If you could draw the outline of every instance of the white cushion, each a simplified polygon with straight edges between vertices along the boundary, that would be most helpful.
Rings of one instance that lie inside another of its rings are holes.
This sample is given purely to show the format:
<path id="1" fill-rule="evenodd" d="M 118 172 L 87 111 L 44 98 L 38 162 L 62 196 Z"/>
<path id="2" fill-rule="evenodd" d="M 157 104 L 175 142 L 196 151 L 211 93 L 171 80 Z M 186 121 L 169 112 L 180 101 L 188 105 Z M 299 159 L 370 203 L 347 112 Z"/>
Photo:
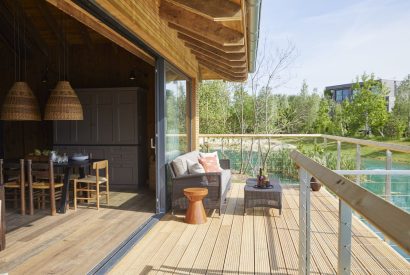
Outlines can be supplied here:
<path id="1" fill-rule="evenodd" d="M 218 167 L 221 168 L 219 160 L 218 154 L 215 150 L 215 152 L 209 153 L 204 153 L 200 152 L 199 154 L 201 158 L 210 157 L 216 157 Z"/>
<path id="2" fill-rule="evenodd" d="M 202 165 L 198 162 L 196 162 L 188 159 L 186 160 L 189 174 L 200 174 L 205 173 L 205 170 Z"/>

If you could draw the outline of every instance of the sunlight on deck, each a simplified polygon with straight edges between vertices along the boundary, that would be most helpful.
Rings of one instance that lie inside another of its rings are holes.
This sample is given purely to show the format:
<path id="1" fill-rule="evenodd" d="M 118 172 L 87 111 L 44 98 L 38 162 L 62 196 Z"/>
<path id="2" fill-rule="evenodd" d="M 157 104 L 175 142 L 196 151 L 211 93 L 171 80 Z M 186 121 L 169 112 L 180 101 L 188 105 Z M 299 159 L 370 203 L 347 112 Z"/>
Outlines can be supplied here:
<path id="1" fill-rule="evenodd" d="M 278 210 L 258 208 L 248 210 L 247 215 L 243 215 L 243 184 L 233 184 L 224 214 L 220 217 L 214 213 L 204 225 L 190 225 L 183 223 L 183 217 L 167 215 L 111 270 L 111 274 L 252 274 L 298 274 L 298 212 L 298 189 L 285 188 L 283 201 L 284 207 L 281 217 Z M 337 260 L 338 201 L 325 190 L 312 193 L 311 216 L 311 274 L 336 274 Z M 356 218 L 354 216 L 352 228 L 352 274 L 410 274 L 410 264 L 400 256 Z"/>

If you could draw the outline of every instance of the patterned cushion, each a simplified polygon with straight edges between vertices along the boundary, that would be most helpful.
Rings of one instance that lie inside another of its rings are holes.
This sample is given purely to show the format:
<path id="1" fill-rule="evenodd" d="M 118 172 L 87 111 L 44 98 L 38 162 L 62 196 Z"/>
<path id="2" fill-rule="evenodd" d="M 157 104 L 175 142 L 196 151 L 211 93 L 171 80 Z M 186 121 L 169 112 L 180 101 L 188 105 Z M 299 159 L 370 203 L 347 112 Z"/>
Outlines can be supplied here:
<path id="1" fill-rule="evenodd" d="M 218 164 L 217 160 L 218 159 L 214 156 L 210 157 L 207 157 L 199 158 L 199 162 L 204 168 L 207 173 L 210 172 L 221 172 L 221 169 Z"/>
<path id="2" fill-rule="evenodd" d="M 221 168 L 218 156 L 218 154 L 215 150 L 215 152 L 209 153 L 204 153 L 200 152 L 199 155 L 201 158 L 212 157 L 216 157 L 217 164 L 218 168 Z"/>

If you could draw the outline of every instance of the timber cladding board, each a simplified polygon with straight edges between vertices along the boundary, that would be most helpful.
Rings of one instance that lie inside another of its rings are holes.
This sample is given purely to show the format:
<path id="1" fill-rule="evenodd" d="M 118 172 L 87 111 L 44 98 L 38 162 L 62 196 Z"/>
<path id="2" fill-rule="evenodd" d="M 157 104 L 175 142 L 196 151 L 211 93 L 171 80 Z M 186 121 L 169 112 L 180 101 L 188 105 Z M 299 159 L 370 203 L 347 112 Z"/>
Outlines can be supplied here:
<path id="1" fill-rule="evenodd" d="M 159 1 L 140 1 L 120 0 L 116 1 L 108 0 L 96 0 L 96 3 L 99 5 L 142 40 L 172 63 L 190 77 L 196 77 L 198 70 L 198 63 L 195 58 L 181 40 L 177 37 L 177 33 L 167 26 L 167 22 L 159 17 Z"/>

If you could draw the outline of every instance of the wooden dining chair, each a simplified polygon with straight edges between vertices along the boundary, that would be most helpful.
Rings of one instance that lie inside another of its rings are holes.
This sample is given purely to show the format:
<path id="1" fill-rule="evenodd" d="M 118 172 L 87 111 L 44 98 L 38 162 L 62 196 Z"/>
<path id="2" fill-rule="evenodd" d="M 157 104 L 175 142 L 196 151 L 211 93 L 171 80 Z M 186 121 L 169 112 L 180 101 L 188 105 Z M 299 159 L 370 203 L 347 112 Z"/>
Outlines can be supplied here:
<path id="1" fill-rule="evenodd" d="M 34 192 L 34 198 L 37 200 L 39 208 L 43 208 L 44 209 L 48 198 L 48 200 L 50 204 L 51 215 L 56 215 L 56 200 L 61 199 L 62 189 L 64 184 L 61 182 L 56 182 L 55 179 L 53 163 L 51 160 L 48 162 L 32 162 L 32 160 L 27 160 L 27 170 L 29 185 L 32 185 Z M 47 196 L 46 192 L 48 192 L 48 197 Z"/>
<path id="2" fill-rule="evenodd" d="M 93 169 L 94 175 L 87 175 L 86 177 L 78 179 L 74 179 L 74 209 L 77 210 L 77 201 L 80 200 L 89 202 L 95 200 L 97 211 L 100 207 L 100 196 L 105 194 L 106 203 L 108 206 L 109 202 L 109 168 L 107 159 L 102 161 L 94 162 L 93 165 Z M 104 170 L 104 176 L 101 177 L 100 170 Z M 101 187 L 105 188 L 105 190 L 101 192 Z"/>
<path id="3" fill-rule="evenodd" d="M 6 199 L 14 202 L 14 206 L 16 209 L 20 200 L 20 207 L 21 215 L 25 215 L 26 213 L 25 188 L 26 186 L 24 168 L 24 159 L 22 159 L 18 162 L 5 162 L 1 158 L 0 163 L 1 168 L 0 170 L 1 176 L 0 174 L 1 179 L 4 184 L 5 192 L 5 196 L 8 198 Z"/>

